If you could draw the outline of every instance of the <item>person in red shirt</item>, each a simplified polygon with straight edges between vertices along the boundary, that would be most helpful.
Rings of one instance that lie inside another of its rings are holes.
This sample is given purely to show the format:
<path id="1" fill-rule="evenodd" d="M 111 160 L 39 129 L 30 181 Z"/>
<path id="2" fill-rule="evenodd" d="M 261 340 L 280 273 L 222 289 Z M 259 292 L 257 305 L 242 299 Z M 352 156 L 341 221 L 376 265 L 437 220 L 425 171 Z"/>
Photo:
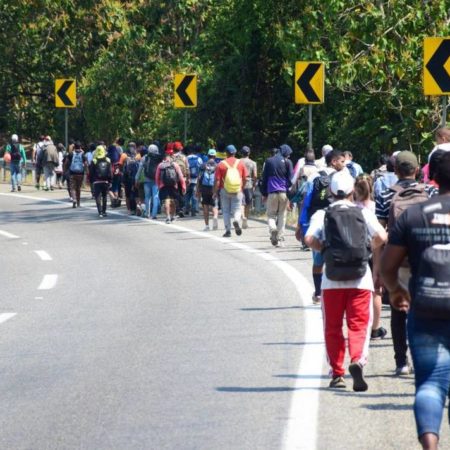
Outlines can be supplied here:
<path id="1" fill-rule="evenodd" d="M 218 164 L 215 174 L 214 196 L 220 195 L 225 229 L 225 233 L 222 237 L 231 237 L 231 217 L 233 217 L 233 226 L 238 236 L 242 234 L 242 230 L 240 226 L 240 222 L 242 213 L 243 194 L 243 190 L 246 178 L 248 175 L 247 170 L 243 162 L 235 157 L 237 151 L 235 145 L 228 145 L 225 150 L 228 157 Z"/>
<path id="2" fill-rule="evenodd" d="M 166 223 L 170 223 L 175 220 L 176 206 L 179 200 L 180 192 L 184 195 L 186 192 L 186 181 L 178 164 L 172 160 L 173 150 L 170 146 L 166 150 L 166 155 L 164 160 L 157 167 L 155 178 L 157 186 L 158 184 L 160 201 L 164 205 L 166 213 Z"/>

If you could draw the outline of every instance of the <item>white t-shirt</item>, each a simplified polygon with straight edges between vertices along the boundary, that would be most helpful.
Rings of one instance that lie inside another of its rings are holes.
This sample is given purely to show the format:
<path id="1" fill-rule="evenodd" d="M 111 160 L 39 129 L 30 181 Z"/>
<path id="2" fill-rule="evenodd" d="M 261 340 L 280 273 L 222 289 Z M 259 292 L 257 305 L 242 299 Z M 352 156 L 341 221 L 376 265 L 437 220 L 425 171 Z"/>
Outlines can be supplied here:
<path id="1" fill-rule="evenodd" d="M 324 271 L 322 279 L 322 289 L 349 289 L 353 288 L 373 291 L 374 289 L 372 274 L 369 266 L 367 264 L 367 269 L 365 275 L 361 278 L 355 280 L 341 281 L 337 281 L 329 280 L 326 275 L 326 271 Z M 322 242 L 324 241 L 324 226 L 325 210 L 318 210 L 312 217 L 306 236 L 312 236 Z M 362 213 L 367 225 L 369 236 L 371 239 L 375 234 L 383 232 L 383 228 L 374 213 L 367 209 L 361 209 Z M 347 205 L 350 207 L 357 207 L 356 205 L 347 200 L 340 200 L 333 203 L 332 207 L 335 205 Z"/>

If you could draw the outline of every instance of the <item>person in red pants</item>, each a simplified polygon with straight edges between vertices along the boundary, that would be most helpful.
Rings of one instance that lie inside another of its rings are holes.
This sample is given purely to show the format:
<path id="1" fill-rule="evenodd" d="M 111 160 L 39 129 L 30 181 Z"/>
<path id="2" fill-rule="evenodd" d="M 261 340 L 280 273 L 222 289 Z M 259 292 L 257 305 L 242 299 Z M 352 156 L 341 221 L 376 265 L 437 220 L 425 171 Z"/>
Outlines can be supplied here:
<path id="1" fill-rule="evenodd" d="M 331 179 L 330 187 L 333 203 L 325 210 L 319 210 L 312 216 L 310 225 L 305 237 L 305 243 L 314 250 L 322 252 L 325 260 L 325 271 L 322 281 L 322 303 L 326 349 L 332 377 L 330 388 L 346 388 L 344 373 L 345 340 L 343 332 L 343 320 L 345 315 L 348 331 L 348 345 L 351 362 L 349 371 L 353 379 L 353 391 L 366 391 L 368 387 L 363 375 L 363 368 L 367 361 L 372 319 L 372 296 L 374 289 L 371 271 L 368 262 L 370 255 L 369 242 L 373 248 L 384 244 L 387 239 L 387 234 L 372 211 L 358 208 L 353 202 L 354 179 L 345 170 L 334 174 Z"/>

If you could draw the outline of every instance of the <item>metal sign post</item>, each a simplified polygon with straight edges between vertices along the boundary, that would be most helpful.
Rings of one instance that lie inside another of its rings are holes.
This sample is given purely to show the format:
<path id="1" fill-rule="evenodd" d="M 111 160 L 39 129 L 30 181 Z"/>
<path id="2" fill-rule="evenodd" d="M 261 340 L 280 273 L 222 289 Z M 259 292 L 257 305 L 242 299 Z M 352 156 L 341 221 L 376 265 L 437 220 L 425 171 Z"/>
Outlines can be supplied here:
<path id="1" fill-rule="evenodd" d="M 68 146 L 68 108 L 65 108 L 65 148 L 67 152 Z"/>
<path id="2" fill-rule="evenodd" d="M 308 149 L 311 150 L 313 149 L 313 140 L 312 131 L 313 127 L 312 116 L 312 104 L 309 104 L 308 107 Z"/>
<path id="3" fill-rule="evenodd" d="M 447 118 L 447 100 L 448 102 L 447 96 L 443 96 L 442 99 L 442 111 L 441 126 L 444 127 L 446 126 Z"/>
<path id="4" fill-rule="evenodd" d="M 187 133 L 188 117 L 188 113 L 186 108 L 184 111 L 184 145 L 186 145 L 187 141 Z"/>

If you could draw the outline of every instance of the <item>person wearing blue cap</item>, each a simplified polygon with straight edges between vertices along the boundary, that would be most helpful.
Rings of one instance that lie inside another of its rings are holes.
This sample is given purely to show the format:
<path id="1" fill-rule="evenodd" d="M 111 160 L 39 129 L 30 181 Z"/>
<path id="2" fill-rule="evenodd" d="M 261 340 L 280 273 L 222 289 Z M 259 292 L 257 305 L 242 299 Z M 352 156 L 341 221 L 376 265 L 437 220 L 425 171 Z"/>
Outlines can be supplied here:
<path id="1" fill-rule="evenodd" d="M 233 217 L 233 226 L 238 237 L 242 234 L 240 223 L 242 213 L 243 191 L 245 180 L 248 174 L 245 165 L 240 160 L 235 157 L 237 151 L 235 146 L 231 144 L 225 148 L 227 158 L 220 162 L 217 167 L 215 176 L 214 197 L 220 194 L 225 230 L 223 237 L 231 237 L 231 217 Z"/>

